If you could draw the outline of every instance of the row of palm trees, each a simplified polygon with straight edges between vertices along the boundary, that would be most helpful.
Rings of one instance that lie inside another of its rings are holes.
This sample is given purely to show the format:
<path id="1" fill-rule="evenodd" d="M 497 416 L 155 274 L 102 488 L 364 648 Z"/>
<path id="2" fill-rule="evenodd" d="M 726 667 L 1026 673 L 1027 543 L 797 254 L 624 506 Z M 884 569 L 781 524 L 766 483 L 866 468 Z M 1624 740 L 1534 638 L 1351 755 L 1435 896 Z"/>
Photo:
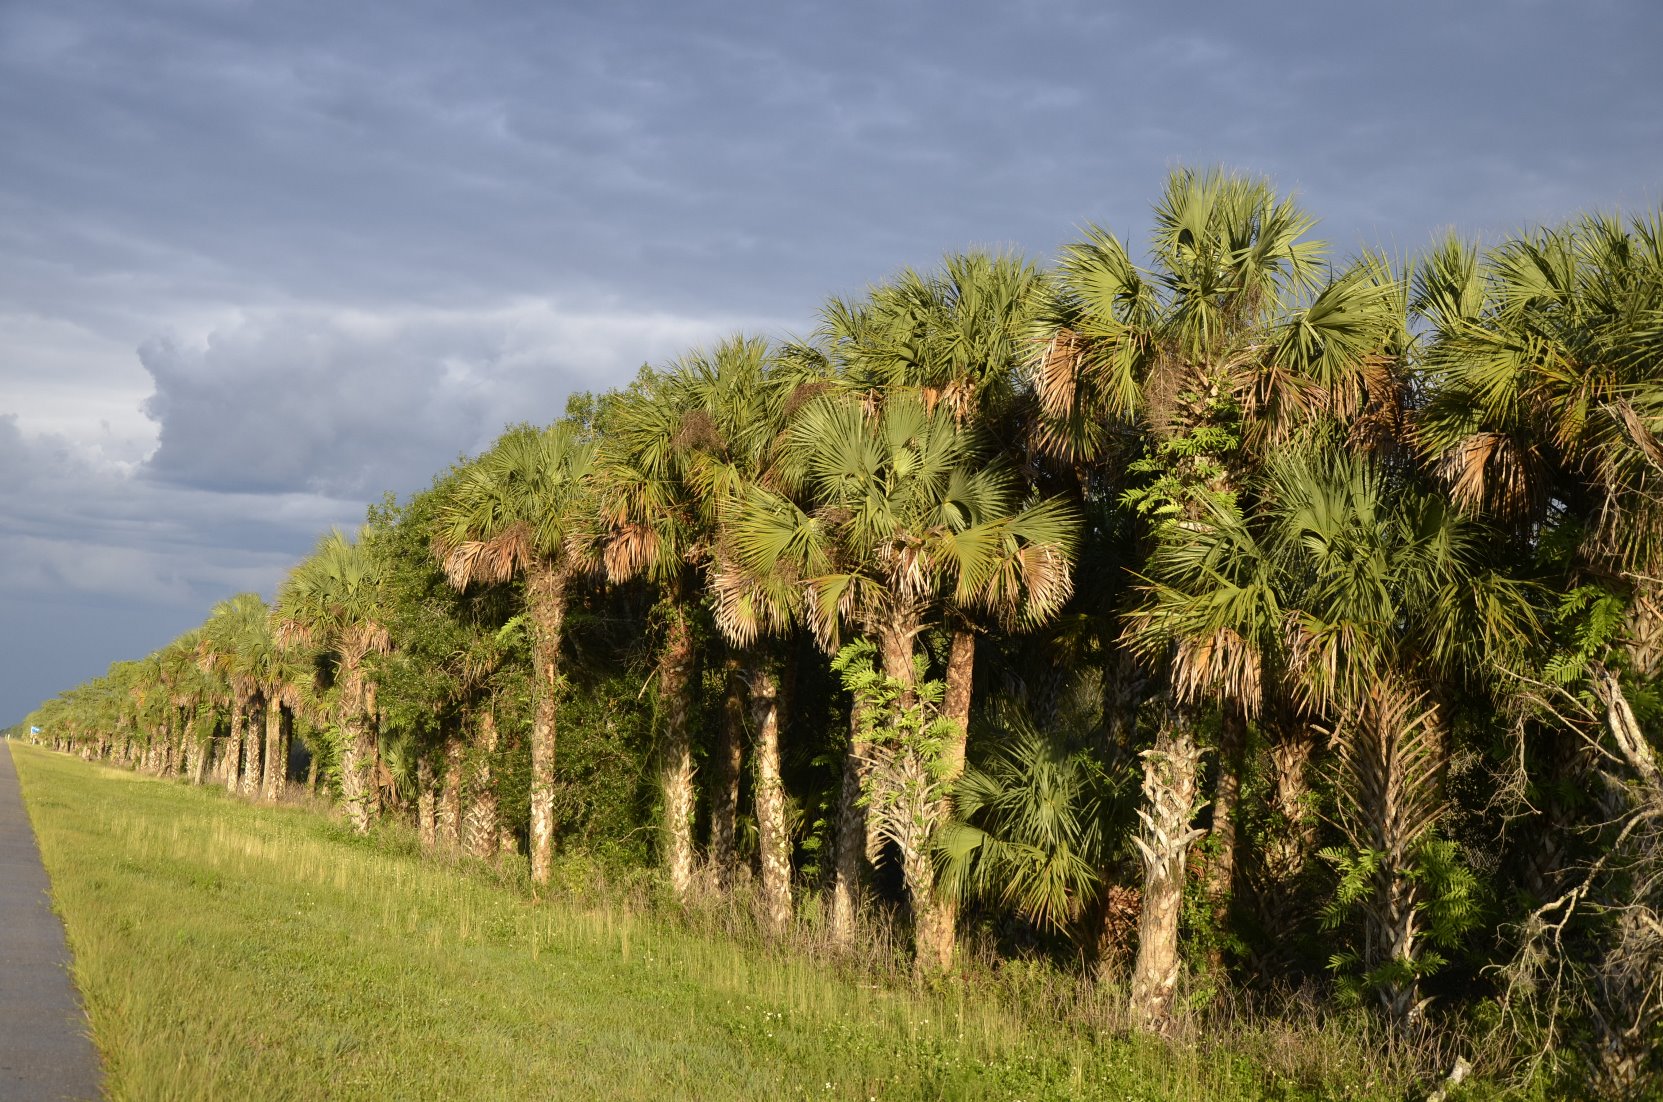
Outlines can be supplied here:
<path id="1" fill-rule="evenodd" d="M 297 723 L 354 828 L 408 813 L 431 845 L 516 849 L 517 801 L 534 885 L 550 883 L 566 780 L 556 728 L 576 698 L 604 690 L 615 715 L 641 710 L 650 686 L 660 863 L 674 896 L 735 891 L 752 869 L 761 925 L 777 934 L 812 912 L 839 944 L 853 944 L 862 908 L 904 902 L 921 971 L 949 970 L 965 928 L 1010 944 L 1012 923 L 1123 978 L 1133 1021 L 1166 1029 L 1186 970 L 1264 982 L 1321 952 L 1335 992 L 1371 1001 L 1396 1022 L 1421 1019 L 1431 994 L 1492 1000 L 1520 1052 L 1586 1040 L 1580 1071 L 1619 1093 L 1657 1073 L 1663 964 L 1656 678 L 1663 655 L 1663 220 L 1590 218 L 1513 237 L 1485 253 L 1452 238 L 1406 269 L 1373 254 L 1332 261 L 1300 207 L 1254 178 L 1179 171 L 1166 183 L 1145 254 L 1094 228 L 1048 271 L 1012 254 L 968 253 L 827 304 L 813 338 L 778 344 L 742 335 L 642 374 L 626 389 L 580 399 L 551 427 L 517 426 L 406 503 L 383 503 L 357 540 L 332 532 L 286 577 L 271 608 L 249 593 L 218 605 L 200 630 L 44 705 L 29 721 L 60 746 L 280 798 Z M 652 675 L 631 697 L 594 671 L 635 662 Z M 1542 980 L 1544 938 L 1575 966 Z"/>

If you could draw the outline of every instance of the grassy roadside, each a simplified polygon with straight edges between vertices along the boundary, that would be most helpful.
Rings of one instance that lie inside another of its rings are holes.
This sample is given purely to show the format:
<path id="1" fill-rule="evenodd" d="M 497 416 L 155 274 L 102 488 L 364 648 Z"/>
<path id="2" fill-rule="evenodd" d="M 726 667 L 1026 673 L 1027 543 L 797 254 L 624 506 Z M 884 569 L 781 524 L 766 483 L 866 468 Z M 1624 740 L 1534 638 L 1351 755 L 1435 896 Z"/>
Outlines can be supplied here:
<path id="1" fill-rule="evenodd" d="M 504 1099 L 508 1098 L 705 1099 L 1220 1099 L 1286 1096 L 1240 1059 L 1204 1058 L 1191 1049 L 1079 1036 L 1050 1022 L 1022 1018 L 963 994 L 871 989 L 809 960 L 780 958 L 625 912 L 533 902 L 475 872 L 351 838 L 319 816 L 297 809 L 250 806 L 213 791 L 149 779 L 16 744 L 12 747 L 114 1099 Z"/>

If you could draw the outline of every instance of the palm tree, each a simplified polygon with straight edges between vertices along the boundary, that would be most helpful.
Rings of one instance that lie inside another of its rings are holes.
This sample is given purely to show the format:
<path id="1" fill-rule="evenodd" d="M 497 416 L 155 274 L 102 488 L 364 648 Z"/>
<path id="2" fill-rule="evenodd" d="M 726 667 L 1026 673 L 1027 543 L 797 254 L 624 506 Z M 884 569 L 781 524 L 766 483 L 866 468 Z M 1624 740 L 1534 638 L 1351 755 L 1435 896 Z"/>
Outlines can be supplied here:
<path id="1" fill-rule="evenodd" d="M 663 835 L 671 886 L 678 899 L 685 899 L 692 883 L 694 868 L 693 820 L 696 800 L 692 732 L 696 709 L 698 657 L 691 604 L 697 569 L 707 554 L 711 535 L 686 478 L 685 453 L 693 432 L 685 369 L 661 373 L 644 368 L 641 377 L 612 403 L 597 454 L 596 473 L 603 524 L 603 565 L 614 583 L 645 576 L 658 586 L 662 596 L 658 611 L 665 623 L 665 638 L 658 665 L 659 696 L 665 710 L 665 740 L 660 771 L 664 816 Z"/>
<path id="2" fill-rule="evenodd" d="M 1387 1010 L 1401 1018 L 1417 1006 L 1416 978 L 1434 964 L 1419 942 L 1427 911 L 1453 904 L 1428 888 L 1434 866 L 1451 886 L 1455 874 L 1434 840 L 1445 805 L 1441 780 L 1447 754 L 1441 704 L 1459 684 L 1482 688 L 1491 670 L 1518 668 L 1540 628 L 1533 589 L 1498 570 L 1494 532 L 1398 472 L 1342 453 L 1294 451 L 1272 461 L 1253 486 L 1257 510 L 1250 518 L 1226 501 L 1215 502 L 1182 542 L 1164 542 L 1151 559 L 1143 603 L 1130 614 L 1131 631 L 1146 653 L 1172 648 L 1175 692 L 1184 700 L 1223 690 L 1253 709 L 1283 693 L 1330 724 L 1336 759 L 1337 824 L 1350 843 L 1350 853 L 1329 852 L 1349 874 L 1340 893 L 1364 909 L 1365 944 L 1356 957 Z"/>
<path id="3" fill-rule="evenodd" d="M 1511 531 L 1513 555 L 1548 574 L 1563 597 L 1557 617 L 1565 639 L 1534 682 L 1521 680 L 1515 702 L 1528 722 L 1544 727 L 1543 760 L 1527 763 L 1530 774 L 1559 781 L 1546 784 L 1524 851 L 1528 886 L 1542 907 L 1531 915 L 1513 972 L 1528 977 L 1532 1000 L 1558 1007 L 1575 1001 L 1588 1009 L 1591 1077 L 1614 1095 L 1633 1090 L 1633 1078 L 1654 1055 L 1662 1003 L 1652 978 L 1663 955 L 1655 860 L 1655 831 L 1636 824 L 1661 813 L 1652 754 L 1633 723 L 1624 687 L 1649 696 L 1663 660 L 1663 355 L 1663 213 L 1629 221 L 1597 216 L 1510 239 L 1485 255 L 1453 238 L 1434 251 L 1418 272 L 1414 306 L 1432 329 L 1423 360 L 1429 398 L 1418 426 L 1420 442 L 1462 506 L 1481 511 Z M 1630 800 L 1604 799 L 1592 815 L 1580 793 L 1605 771 L 1600 760 L 1628 765 L 1629 783 L 1607 783 L 1607 792 L 1629 792 Z M 1570 847 L 1601 835 L 1629 839 L 1578 869 Z M 1568 961 L 1540 947 L 1579 928 L 1588 947 Z M 1645 868 L 1654 870 L 1602 879 L 1593 872 L 1605 864 Z M 1548 1046 L 1563 1034 L 1558 1010 L 1547 1019 Z M 1527 962 L 1551 959 L 1551 970 Z"/>
<path id="4" fill-rule="evenodd" d="M 666 372 L 646 374 L 612 407 L 601 452 L 608 533 L 604 558 L 610 576 L 620 579 L 644 574 L 658 582 L 667 596 L 669 635 L 660 668 L 662 696 L 669 702 L 664 787 L 672 885 L 684 894 L 692 873 L 693 770 L 689 727 L 696 658 L 688 605 L 702 575 L 713 590 L 718 572 L 731 588 L 738 578 L 720 552 L 721 525 L 748 487 L 766 480 L 781 418 L 783 387 L 769 375 L 770 351 L 766 340 L 736 336 L 705 352 L 690 353 Z M 720 877 L 727 878 L 733 859 L 738 781 L 738 689 L 749 686 L 757 748 L 757 810 L 765 923 L 778 933 L 791 915 L 790 858 L 779 757 L 778 677 L 771 660 L 757 648 L 757 618 L 717 614 L 718 626 L 749 653 L 730 670 L 718 758 L 720 789 L 713 800 L 712 857 Z"/>
<path id="5" fill-rule="evenodd" d="M 961 779 L 954 792 L 954 818 L 941 830 L 942 890 L 956 899 L 973 895 L 1012 907 L 1020 916 L 1043 929 L 1065 933 L 1092 951 L 1101 952 L 1106 899 L 1104 870 L 1122 833 L 1125 801 L 1121 775 L 1106 769 L 1088 749 L 1094 736 L 1090 723 L 1069 715 L 1043 730 L 1018 710 L 997 717 L 1001 737 Z"/>
<path id="6" fill-rule="evenodd" d="M 373 766 L 376 759 L 376 687 L 367 667 L 371 656 L 388 652 L 392 645 L 383 622 L 379 573 L 364 547 L 335 529 L 320 540 L 312 555 L 294 567 L 279 588 L 276 616 L 281 636 L 320 651 L 333 666 L 333 719 L 340 733 L 340 781 L 349 821 L 358 833 L 367 833 L 372 813 Z"/>
<path id="7" fill-rule="evenodd" d="M 214 694 L 200 665 L 201 635 L 199 630 L 192 630 L 170 642 L 161 652 L 164 679 L 177 726 L 176 772 L 191 779 L 193 783 L 201 783 L 207 748 L 211 741 L 212 701 Z"/>
<path id="8" fill-rule="evenodd" d="M 253 593 L 243 593 L 216 604 L 202 629 L 203 661 L 228 682 L 232 692 L 232 727 L 227 752 L 225 782 L 228 790 L 251 794 L 258 790 L 261 767 L 261 739 L 258 726 L 264 719 L 268 703 L 263 692 L 265 661 L 275 644 L 269 622 L 269 610 L 262 598 Z"/>
<path id="9" fill-rule="evenodd" d="M 579 537 L 593 513 L 588 483 L 595 448 L 568 421 L 539 430 L 523 425 L 508 430 L 489 451 L 461 469 L 438 510 L 433 547 L 452 585 L 461 590 L 475 583 L 500 583 L 522 577 L 535 675 L 535 710 L 531 743 L 530 856 L 533 883 L 546 884 L 552 872 L 555 738 L 562 629 L 571 585 L 587 558 Z"/>
<path id="10" fill-rule="evenodd" d="M 938 270 L 922 273 L 909 269 L 871 291 L 866 303 L 827 310 L 822 335 L 841 363 L 840 384 L 863 392 L 877 403 L 902 394 L 914 396 L 928 408 L 944 407 L 963 432 L 984 432 L 1007 452 L 1004 458 L 1015 467 L 1025 462 L 1025 365 L 1031 358 L 1031 332 L 1051 294 L 1049 280 L 1035 265 L 1015 254 L 974 252 L 948 255 Z M 971 702 L 977 628 L 972 608 L 955 608 L 950 618 L 951 642 L 945 672 L 944 711 L 961 732 L 946 749 L 945 779 L 949 785 L 963 768 Z M 1007 619 L 1018 610 L 1006 608 Z"/>
<path id="11" fill-rule="evenodd" d="M 1266 455 L 1302 437 L 1339 435 L 1371 447 L 1401 418 L 1401 291 L 1384 267 L 1369 257 L 1336 274 L 1323 271 L 1323 243 L 1306 238 L 1314 221 L 1263 182 L 1224 174 L 1181 171 L 1171 176 L 1156 207 L 1150 266 L 1139 265 L 1117 237 L 1097 228 L 1063 253 L 1058 296 L 1038 326 L 1033 385 L 1043 414 L 1040 444 L 1054 459 L 1072 465 L 1082 486 L 1104 481 L 1090 472 L 1107 467 L 1157 543 L 1181 538 L 1211 500 L 1235 500 Z M 1177 972 L 1177 920 L 1188 845 L 1201 835 L 1188 825 L 1197 810 L 1199 760 L 1190 706 L 1177 699 L 1157 726 L 1156 745 L 1145 756 L 1145 904 L 1160 913 L 1145 916 L 1134 980 L 1134 1015 L 1158 1029 L 1165 1021 Z M 1245 731 L 1244 702 L 1227 697 L 1213 805 L 1214 858 L 1208 871 L 1221 912 L 1234 887 L 1235 815 Z"/>
<path id="12" fill-rule="evenodd" d="M 1074 524 L 1069 512 L 1053 501 L 1018 508 L 1012 481 L 1001 469 L 981 466 L 973 434 L 960 432 L 948 411 L 900 396 L 875 409 L 849 395 L 829 394 L 810 401 L 789 428 L 779 482 L 812 504 L 807 512 L 785 493 L 754 487 L 732 524 L 734 556 L 747 577 L 803 587 L 806 621 L 829 651 L 838 649 L 844 624 L 851 624 L 876 652 L 878 670 L 894 688 L 890 704 L 898 720 L 918 704 L 917 637 L 949 593 L 963 605 L 1017 602 L 1032 619 L 1043 619 L 1069 597 Z M 883 829 L 899 847 L 914 916 L 918 955 L 923 968 L 947 967 L 952 950 L 951 912 L 936 903 L 929 836 L 945 811 L 939 761 L 927 767 L 937 783 L 915 811 L 889 816 Z M 856 740 L 856 752 L 871 756 L 876 767 L 894 764 L 886 752 Z M 878 716 L 861 716 L 859 725 L 868 732 L 882 726 Z"/>
<path id="13" fill-rule="evenodd" d="M 1663 213 L 1624 226 L 1614 219 L 1590 216 L 1568 226 L 1506 241 L 1481 262 L 1476 250 L 1451 239 L 1430 256 L 1417 275 L 1414 309 L 1434 327 L 1423 361 L 1430 398 L 1418 424 L 1418 440 L 1449 482 L 1456 501 L 1528 532 L 1551 529 L 1547 542 L 1574 546 L 1571 583 L 1592 579 L 1630 597 L 1630 654 L 1638 672 L 1650 677 L 1663 664 L 1663 423 Z"/>

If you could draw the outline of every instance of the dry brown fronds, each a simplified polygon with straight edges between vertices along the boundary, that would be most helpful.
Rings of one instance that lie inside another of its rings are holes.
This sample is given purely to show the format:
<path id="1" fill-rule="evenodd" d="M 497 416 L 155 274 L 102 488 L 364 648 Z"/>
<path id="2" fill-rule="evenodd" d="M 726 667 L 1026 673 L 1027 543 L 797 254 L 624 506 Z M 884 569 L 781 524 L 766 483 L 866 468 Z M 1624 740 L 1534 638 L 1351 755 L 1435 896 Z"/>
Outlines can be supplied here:
<path id="1" fill-rule="evenodd" d="M 1261 662 L 1258 650 L 1230 628 L 1220 628 L 1204 638 L 1185 638 L 1178 642 L 1173 662 L 1173 687 L 1178 700 L 1185 702 L 1202 702 L 1220 691 L 1251 717 L 1258 715 L 1261 699 Z"/>
<path id="2" fill-rule="evenodd" d="M 614 580 L 622 580 L 635 577 L 644 572 L 659 556 L 661 543 L 658 533 L 648 524 L 636 522 L 615 525 L 604 543 L 602 565 L 608 577 Z"/>
<path id="3" fill-rule="evenodd" d="M 511 526 L 491 539 L 464 541 L 449 547 L 442 564 L 449 583 L 460 591 L 475 583 L 502 583 L 512 580 L 520 571 L 529 567 L 534 560 L 532 536 L 528 526 L 522 523 Z"/>
<path id="4" fill-rule="evenodd" d="M 1082 371 L 1085 361 L 1086 341 L 1072 329 L 1062 328 L 1048 339 L 1040 342 L 1032 361 L 1033 384 L 1042 409 L 1050 417 L 1066 421 L 1075 415 L 1081 387 Z"/>

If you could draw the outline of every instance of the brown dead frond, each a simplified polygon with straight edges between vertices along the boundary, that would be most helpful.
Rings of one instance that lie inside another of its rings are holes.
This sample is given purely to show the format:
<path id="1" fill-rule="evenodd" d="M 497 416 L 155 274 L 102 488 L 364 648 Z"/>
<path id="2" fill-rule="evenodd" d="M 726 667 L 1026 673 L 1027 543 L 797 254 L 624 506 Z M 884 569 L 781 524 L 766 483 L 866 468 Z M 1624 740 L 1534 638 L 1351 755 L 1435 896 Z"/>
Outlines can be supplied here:
<path id="1" fill-rule="evenodd" d="M 1180 701 L 1198 702 L 1221 692 L 1239 706 L 1250 717 L 1257 715 L 1261 698 L 1261 662 L 1258 650 L 1231 628 L 1221 628 L 1204 637 L 1182 639 L 1177 643 L 1172 670 L 1174 692 Z"/>
<path id="2" fill-rule="evenodd" d="M 1039 341 L 1031 362 L 1031 372 L 1036 395 L 1044 412 L 1052 418 L 1067 420 L 1075 415 L 1080 393 L 1082 372 L 1085 360 L 1086 342 L 1079 334 L 1064 327 L 1047 339 Z"/>
<path id="3" fill-rule="evenodd" d="M 1504 518 L 1521 519 L 1534 513 L 1539 503 L 1544 471 L 1543 459 L 1533 443 L 1521 443 L 1508 434 L 1493 432 L 1479 432 L 1469 436 L 1447 452 L 1439 462 L 1439 473 L 1450 483 L 1452 495 L 1461 506 L 1471 509 L 1491 511 Z"/>
<path id="4" fill-rule="evenodd" d="M 1353 449 L 1383 454 L 1395 453 L 1408 437 L 1408 394 L 1399 359 L 1378 354 L 1365 359 L 1359 373 L 1361 391 L 1346 408 L 1352 412 L 1348 428 L 1348 442 Z"/>
<path id="5" fill-rule="evenodd" d="M 636 522 L 617 525 L 605 541 L 602 556 L 602 564 L 607 576 L 615 581 L 640 576 L 659 556 L 661 544 L 659 535 L 650 525 Z"/>
<path id="6" fill-rule="evenodd" d="M 474 583 L 493 584 L 507 582 L 532 563 L 534 557 L 532 535 L 526 524 L 515 524 L 489 540 L 462 541 L 449 547 L 444 559 L 443 566 L 447 579 L 454 588 L 463 589 Z"/>

